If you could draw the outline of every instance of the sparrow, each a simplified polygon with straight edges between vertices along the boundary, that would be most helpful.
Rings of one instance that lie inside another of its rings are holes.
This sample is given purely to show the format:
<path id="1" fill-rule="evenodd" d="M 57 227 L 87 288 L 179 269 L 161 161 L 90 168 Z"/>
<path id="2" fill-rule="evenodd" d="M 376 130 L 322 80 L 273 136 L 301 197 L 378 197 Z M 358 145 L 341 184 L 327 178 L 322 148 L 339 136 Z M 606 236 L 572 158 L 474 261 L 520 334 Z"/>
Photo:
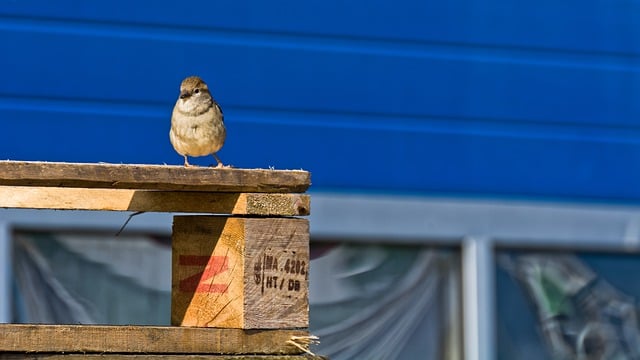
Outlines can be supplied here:
<path id="1" fill-rule="evenodd" d="M 184 79 L 181 84 L 179 97 L 173 109 L 171 120 L 170 141 L 176 151 L 184 157 L 184 166 L 189 167 L 188 156 L 197 157 L 212 154 L 216 160 L 218 168 L 225 167 L 216 154 L 224 144 L 226 137 L 226 132 L 223 113 L 219 105 L 212 96 L 206 83 L 199 76 L 191 76 Z"/>

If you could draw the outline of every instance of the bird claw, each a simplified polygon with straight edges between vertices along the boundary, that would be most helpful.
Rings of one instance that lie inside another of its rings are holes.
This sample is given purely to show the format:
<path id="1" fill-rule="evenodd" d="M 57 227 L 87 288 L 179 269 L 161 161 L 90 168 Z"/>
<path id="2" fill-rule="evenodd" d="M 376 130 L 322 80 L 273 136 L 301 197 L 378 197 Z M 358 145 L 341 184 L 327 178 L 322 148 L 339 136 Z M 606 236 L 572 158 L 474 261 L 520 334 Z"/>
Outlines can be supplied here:
<path id="1" fill-rule="evenodd" d="M 234 167 L 231 165 L 225 165 L 221 163 L 219 163 L 213 168 L 220 169 L 229 169 Z"/>

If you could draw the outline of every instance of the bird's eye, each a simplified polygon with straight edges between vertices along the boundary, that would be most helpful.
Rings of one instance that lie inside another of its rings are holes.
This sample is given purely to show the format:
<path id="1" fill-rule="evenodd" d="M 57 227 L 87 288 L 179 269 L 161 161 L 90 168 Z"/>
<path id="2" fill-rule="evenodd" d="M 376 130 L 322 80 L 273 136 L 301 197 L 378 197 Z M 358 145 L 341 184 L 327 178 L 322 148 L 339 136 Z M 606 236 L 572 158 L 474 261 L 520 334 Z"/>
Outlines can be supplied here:
<path id="1" fill-rule="evenodd" d="M 198 94 L 200 91 L 200 89 L 196 88 L 194 91 L 195 94 Z"/>

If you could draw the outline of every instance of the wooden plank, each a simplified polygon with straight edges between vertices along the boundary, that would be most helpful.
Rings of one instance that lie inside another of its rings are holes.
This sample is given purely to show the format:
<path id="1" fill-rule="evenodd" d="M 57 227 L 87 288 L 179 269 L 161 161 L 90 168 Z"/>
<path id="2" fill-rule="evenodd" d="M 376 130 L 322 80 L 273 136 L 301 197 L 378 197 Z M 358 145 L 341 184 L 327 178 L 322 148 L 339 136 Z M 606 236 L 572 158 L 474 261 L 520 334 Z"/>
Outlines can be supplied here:
<path id="1" fill-rule="evenodd" d="M 87 188 L 65 188 L 30 186 L 0 186 L 0 207 L 7 208 L 55 209 L 62 210 L 103 210 L 124 211 L 213 213 L 243 215 L 300 216 L 310 215 L 310 195 L 300 194 L 260 193 L 221 193 L 182 191 L 165 191 L 143 190 Z"/>
<path id="2" fill-rule="evenodd" d="M 95 188 L 198 191 L 223 192 L 297 193 L 306 191 L 310 184 L 310 173 L 300 170 L 240 169 L 230 168 L 190 167 L 162 165 L 141 165 L 131 164 L 36 162 L 0 161 L 0 185 Z"/>
<path id="3" fill-rule="evenodd" d="M 18 360 L 29 359 L 36 360 L 40 359 L 53 360 L 99 359 L 102 360 L 154 360 L 158 359 L 175 360 L 329 360 L 329 358 L 321 355 L 236 355 L 229 354 L 225 355 L 215 354 L 154 354 L 129 354 L 107 353 L 96 354 L 84 353 L 35 353 L 31 352 L 27 353 L 4 353 L 0 352 L 0 360 Z"/>
<path id="4" fill-rule="evenodd" d="M 96 353 L 189 354 L 301 354 L 300 350 L 287 342 L 293 336 L 308 336 L 307 330 L 252 330 L 178 327 L 132 326 L 57 325 L 0 324 L 0 352 Z"/>
<path id="5" fill-rule="evenodd" d="M 184 326 L 245 328 L 308 328 L 308 277 L 309 255 L 309 227 L 307 219 L 291 218 L 244 218 L 221 216 L 175 216 L 174 220 L 172 246 L 172 324 Z"/>

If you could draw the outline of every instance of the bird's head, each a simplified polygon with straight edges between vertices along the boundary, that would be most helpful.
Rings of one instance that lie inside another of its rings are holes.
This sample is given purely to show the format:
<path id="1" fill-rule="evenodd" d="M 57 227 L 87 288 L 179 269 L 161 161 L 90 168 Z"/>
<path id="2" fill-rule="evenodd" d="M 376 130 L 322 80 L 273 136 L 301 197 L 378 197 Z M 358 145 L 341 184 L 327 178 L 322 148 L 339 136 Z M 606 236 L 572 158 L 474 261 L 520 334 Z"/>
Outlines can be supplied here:
<path id="1" fill-rule="evenodd" d="M 207 85 L 200 77 L 196 76 L 190 76 L 183 80 L 180 86 L 180 99 L 187 99 L 192 97 L 194 98 L 210 96 L 209 90 Z"/>
<path id="2" fill-rule="evenodd" d="M 192 114 L 193 115 L 205 112 L 212 106 L 213 100 L 206 83 L 198 76 L 190 76 L 183 80 L 180 86 L 180 93 L 177 105 L 180 110 L 184 113 Z"/>

